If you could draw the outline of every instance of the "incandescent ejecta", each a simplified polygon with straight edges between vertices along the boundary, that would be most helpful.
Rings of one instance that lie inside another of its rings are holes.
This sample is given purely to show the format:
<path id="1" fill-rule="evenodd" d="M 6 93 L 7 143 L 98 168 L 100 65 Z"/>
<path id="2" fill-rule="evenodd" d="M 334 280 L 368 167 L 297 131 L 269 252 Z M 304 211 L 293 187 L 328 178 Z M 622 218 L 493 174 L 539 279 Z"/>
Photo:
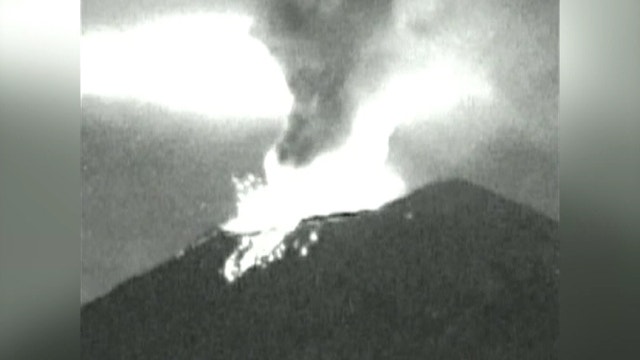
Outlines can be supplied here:
<path id="1" fill-rule="evenodd" d="M 342 211 L 355 211 L 377 207 L 403 193 L 404 187 L 401 180 L 386 167 L 386 150 L 389 134 L 372 147 L 365 141 L 352 141 L 352 122 L 357 110 L 357 101 L 353 87 L 352 76 L 361 60 L 367 43 L 391 18 L 391 1 L 268 1 L 263 4 L 264 17 L 254 24 L 252 33 L 263 42 L 282 66 L 285 78 L 294 100 L 285 131 L 278 143 L 265 157 L 265 182 L 239 189 L 238 215 L 224 226 L 230 231 L 259 233 L 245 236 L 235 253 L 230 256 L 224 271 L 226 278 L 232 280 L 249 268 L 275 258 L 287 233 L 293 230 L 301 220 L 307 217 Z"/>
<path id="2" fill-rule="evenodd" d="M 227 279 L 234 280 L 249 268 L 277 259 L 282 252 L 283 240 L 305 218 L 334 213 L 376 209 L 406 193 L 404 182 L 387 163 L 390 138 L 397 126 L 416 117 L 429 116 L 429 112 L 445 110 L 470 97 L 487 98 L 491 93 L 491 88 L 484 79 L 482 72 L 458 58 L 455 52 L 431 51 L 429 61 L 417 69 L 407 66 L 403 69 L 402 55 L 397 46 L 398 40 L 409 41 L 401 36 L 412 8 L 386 0 L 320 1 L 288 0 L 263 3 L 265 16 L 257 18 L 251 33 L 263 42 L 282 67 L 286 81 L 294 99 L 283 135 L 266 156 L 264 162 L 264 180 L 252 175 L 235 180 L 238 194 L 237 214 L 223 226 L 228 230 L 245 234 L 236 251 L 229 258 L 223 271 Z"/>

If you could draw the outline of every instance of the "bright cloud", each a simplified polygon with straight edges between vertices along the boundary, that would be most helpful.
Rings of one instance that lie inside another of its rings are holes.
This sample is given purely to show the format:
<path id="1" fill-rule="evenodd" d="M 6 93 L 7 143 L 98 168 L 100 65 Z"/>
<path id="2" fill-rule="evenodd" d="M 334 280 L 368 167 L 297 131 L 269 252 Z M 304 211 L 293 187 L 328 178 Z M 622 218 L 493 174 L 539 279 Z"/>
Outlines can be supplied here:
<path id="1" fill-rule="evenodd" d="M 116 98 L 129 98 L 156 103 L 174 110 L 195 112 L 218 117 L 285 117 L 292 105 L 292 96 L 288 89 L 280 67 L 264 45 L 249 34 L 253 19 L 247 16 L 231 14 L 202 13 L 198 14 L 168 16 L 133 27 L 121 30 L 108 29 L 91 31 L 82 36 L 81 51 L 81 84 L 82 94 Z"/>

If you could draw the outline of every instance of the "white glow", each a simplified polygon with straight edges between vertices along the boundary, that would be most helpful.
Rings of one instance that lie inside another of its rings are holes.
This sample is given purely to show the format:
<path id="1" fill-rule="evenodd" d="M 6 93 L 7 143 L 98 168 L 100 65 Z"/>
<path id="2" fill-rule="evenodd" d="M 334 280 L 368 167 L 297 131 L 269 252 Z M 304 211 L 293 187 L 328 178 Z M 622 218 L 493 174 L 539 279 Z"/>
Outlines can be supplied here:
<path id="1" fill-rule="evenodd" d="M 327 215 L 338 212 L 352 212 L 375 209 L 405 194 L 405 184 L 387 165 L 389 139 L 398 126 L 414 121 L 429 120 L 434 116 L 451 110 L 468 99 L 490 99 L 491 87 L 480 73 L 468 64 L 452 56 L 444 56 L 414 70 L 395 74 L 374 94 L 367 99 L 363 99 L 354 119 L 350 136 L 343 146 L 319 156 L 308 166 L 296 168 L 279 164 L 273 149 L 266 155 L 264 163 L 266 179 L 260 179 L 250 174 L 244 181 L 235 182 L 238 193 L 237 216 L 224 225 L 225 229 L 239 233 L 252 234 L 243 237 L 243 243 L 227 261 L 224 274 L 231 282 L 252 267 L 279 259 L 285 236 L 296 228 L 300 221 L 308 217 Z M 309 238 L 310 242 L 317 242 L 317 234 Z"/>
<path id="2" fill-rule="evenodd" d="M 247 270 L 263 261 L 277 260 L 279 257 L 268 259 L 279 247 L 287 234 L 296 228 L 300 221 L 308 217 L 327 215 L 338 212 L 353 212 L 378 208 L 385 203 L 404 194 L 404 182 L 385 165 L 386 155 L 377 161 L 368 158 L 367 152 L 356 143 L 351 143 L 335 151 L 321 155 L 311 165 L 301 168 L 294 168 L 280 165 L 273 150 L 267 154 L 265 161 L 266 182 L 255 182 L 253 187 L 239 187 L 239 197 L 237 215 L 223 226 L 226 230 L 242 233 L 256 233 L 244 237 L 245 245 L 239 247 L 238 251 L 228 259 L 225 269 L 226 278 L 232 281 Z M 309 241 L 317 242 L 317 233 L 310 236 Z"/>
<path id="3" fill-rule="evenodd" d="M 141 25 L 120 31 L 114 30 L 93 31 L 82 36 L 81 61 L 81 93 L 116 98 L 130 98 L 156 103 L 175 110 L 195 112 L 218 117 L 283 117 L 288 113 L 292 103 L 292 98 L 280 68 L 265 46 L 249 34 L 253 19 L 243 15 L 209 13 L 169 16 Z"/>
<path id="4" fill-rule="evenodd" d="M 270 262 L 279 259 L 274 253 L 283 243 L 284 237 L 296 228 L 300 221 L 308 217 L 328 215 L 338 212 L 354 212 L 378 208 L 387 202 L 401 196 L 405 190 L 404 182 L 386 164 L 388 141 L 393 129 L 386 124 L 390 122 L 373 122 L 371 128 L 371 132 L 364 134 L 355 131 L 345 145 L 333 151 L 320 155 L 308 166 L 297 168 L 279 164 L 274 149 L 266 155 L 264 165 L 266 179 L 261 181 L 250 175 L 247 179 L 236 183 L 238 191 L 237 216 L 223 225 L 226 230 L 241 233 L 254 233 L 243 237 L 244 242 L 227 261 L 224 272 L 229 281 L 233 281 L 247 270 L 266 261 Z M 312 243 L 317 241 L 317 233 L 309 238 Z"/>
<path id="5" fill-rule="evenodd" d="M 492 88 L 480 69 L 475 68 L 470 64 L 452 55 L 443 55 L 428 62 L 422 66 L 395 74 L 387 81 L 377 94 L 365 103 L 368 113 L 366 126 L 373 121 L 371 117 L 381 118 L 377 121 L 390 123 L 392 127 L 416 121 L 430 121 L 438 115 L 444 114 L 472 99 L 479 100 L 490 100 L 492 95 Z"/>

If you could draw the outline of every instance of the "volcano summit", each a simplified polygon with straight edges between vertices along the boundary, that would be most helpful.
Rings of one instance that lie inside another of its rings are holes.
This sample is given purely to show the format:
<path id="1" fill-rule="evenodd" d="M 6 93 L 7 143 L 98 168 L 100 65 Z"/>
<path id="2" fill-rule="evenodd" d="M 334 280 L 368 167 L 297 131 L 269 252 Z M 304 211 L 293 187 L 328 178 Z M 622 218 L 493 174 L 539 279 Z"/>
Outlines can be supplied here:
<path id="1" fill-rule="evenodd" d="M 85 305 L 81 313 L 82 356 L 87 359 L 459 359 L 557 359 L 559 255 L 558 222 L 465 181 L 449 181 L 429 185 L 375 211 L 315 218 L 303 221 L 286 240 L 306 244 L 287 248 L 282 259 L 262 269 L 254 268 L 230 285 L 219 272 L 237 240 L 236 235 L 215 229 L 204 235 L 196 245 L 151 271 L 124 283 L 105 296 Z"/>

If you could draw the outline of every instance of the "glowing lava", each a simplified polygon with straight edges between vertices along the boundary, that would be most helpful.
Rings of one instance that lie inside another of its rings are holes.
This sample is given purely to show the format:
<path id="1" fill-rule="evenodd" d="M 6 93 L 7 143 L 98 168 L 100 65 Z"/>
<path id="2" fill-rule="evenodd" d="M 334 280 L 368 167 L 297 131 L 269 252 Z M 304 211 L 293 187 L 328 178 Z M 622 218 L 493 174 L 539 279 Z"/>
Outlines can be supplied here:
<path id="1" fill-rule="evenodd" d="M 303 219 L 315 216 L 324 216 L 336 213 L 378 209 L 386 203 L 404 195 L 406 191 L 404 182 L 387 163 L 390 137 L 398 126 L 448 111 L 469 99 L 491 99 L 491 88 L 481 73 L 454 57 L 443 56 L 430 62 L 425 66 L 411 72 L 394 74 L 376 93 L 363 100 L 353 121 L 350 134 L 346 142 L 335 150 L 319 155 L 309 165 L 296 168 L 278 163 L 274 148 L 267 153 L 264 163 L 265 178 L 249 175 L 242 179 L 234 179 L 238 196 L 237 215 L 222 226 L 226 230 L 241 234 L 241 240 L 236 250 L 227 260 L 223 272 L 228 281 L 234 281 L 250 268 L 257 266 L 262 267 L 283 257 L 285 249 L 284 238 L 294 230 Z M 307 245 L 318 242 L 318 234 L 314 232 Z M 300 251 L 301 256 L 307 256 L 309 249 L 305 244 Z"/>
<path id="2" fill-rule="evenodd" d="M 265 179 L 258 179 L 251 175 L 242 180 L 235 180 L 238 191 L 237 216 L 224 225 L 225 230 L 245 234 L 235 253 L 228 258 L 224 271 L 225 277 L 231 282 L 250 268 L 279 259 L 283 255 L 284 249 L 283 241 L 286 235 L 295 229 L 302 220 L 309 217 L 329 215 L 338 212 L 353 212 L 378 208 L 385 203 L 402 195 L 405 189 L 403 181 L 386 166 L 384 160 L 377 163 L 363 156 L 366 152 L 356 146 L 349 144 L 333 152 L 321 155 L 311 164 L 302 168 L 293 168 L 281 165 L 277 162 L 275 151 L 271 150 L 265 158 Z M 308 241 L 315 243 L 318 239 L 318 234 L 313 232 Z M 305 255 L 308 251 L 306 247 L 300 251 Z"/>

